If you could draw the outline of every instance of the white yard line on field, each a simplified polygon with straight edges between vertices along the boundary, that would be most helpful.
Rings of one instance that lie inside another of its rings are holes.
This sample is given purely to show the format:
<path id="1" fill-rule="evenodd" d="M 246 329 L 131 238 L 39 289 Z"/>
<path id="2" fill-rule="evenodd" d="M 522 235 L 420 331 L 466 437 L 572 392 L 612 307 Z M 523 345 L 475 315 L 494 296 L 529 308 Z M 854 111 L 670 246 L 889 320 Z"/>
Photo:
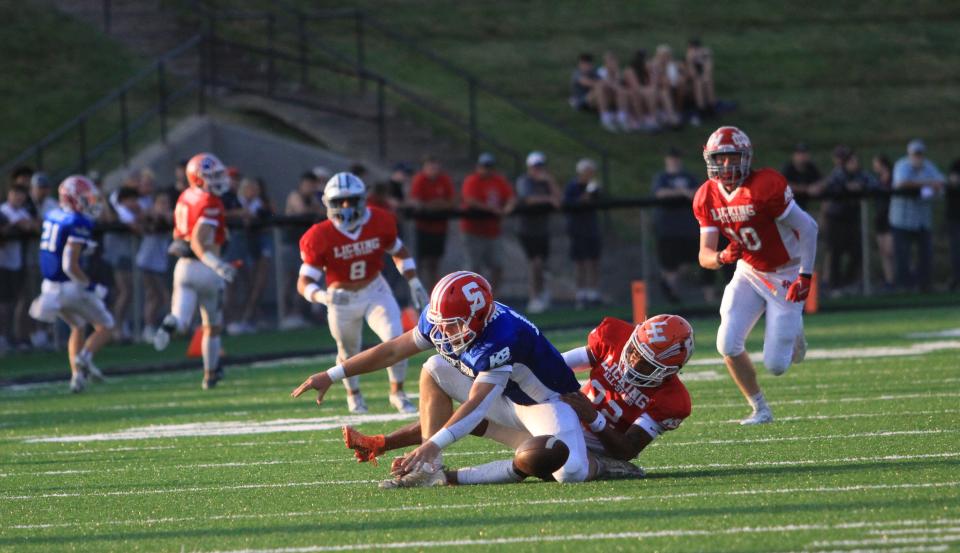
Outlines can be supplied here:
<path id="1" fill-rule="evenodd" d="M 910 544 L 933 543 L 946 543 L 960 541 L 960 534 L 952 534 L 943 536 L 921 536 L 894 538 L 881 538 L 857 540 L 841 540 L 819 541 L 811 543 L 808 547 L 842 547 L 891 544 L 891 545 Z"/>
<path id="2" fill-rule="evenodd" d="M 891 437 L 895 436 L 958 433 L 960 429 L 932 429 L 926 430 L 886 431 L 865 432 L 861 433 L 801 436 L 793 436 L 728 440 L 709 440 L 674 442 L 667 440 L 659 441 L 654 444 L 660 447 L 716 445 L 734 445 L 794 441 L 823 440 L 858 438 Z"/>
<path id="3" fill-rule="evenodd" d="M 768 402 L 773 406 L 796 405 L 829 404 L 834 403 L 851 403 L 877 401 L 897 401 L 905 399 L 926 399 L 960 397 L 960 392 L 918 392 L 918 393 L 884 394 L 873 396 L 853 396 L 830 398 L 783 400 Z M 734 402 L 710 403 L 698 403 L 694 405 L 694 409 L 727 408 L 744 408 L 748 404 L 744 401 L 736 401 Z"/>
<path id="4" fill-rule="evenodd" d="M 333 515 L 381 514 L 400 512 L 432 510 L 474 510 L 478 508 L 495 508 L 535 505 L 575 504 L 632 502 L 641 500 L 656 501 L 710 497 L 795 494 L 802 493 L 842 493 L 897 489 L 921 489 L 955 487 L 960 486 L 960 481 L 947 482 L 859 485 L 832 487 L 796 488 L 771 488 L 765 489 L 680 493 L 659 495 L 655 497 L 639 496 L 620 496 L 566 499 L 562 498 L 498 502 L 450 504 L 421 504 L 373 508 L 346 508 L 327 510 L 275 513 L 252 513 L 220 515 L 205 517 L 175 517 L 119 520 L 97 520 L 98 525 L 148 525 L 189 521 L 203 522 L 208 521 L 306 517 L 326 517 Z M 19 530 L 74 527 L 87 527 L 90 523 L 85 521 L 10 525 L 6 528 Z M 943 525 L 960 523 L 960 519 L 942 521 Z M 909 525 L 923 521 L 904 521 L 902 525 Z"/>
<path id="5" fill-rule="evenodd" d="M 945 545 L 939 545 L 937 546 L 925 546 L 882 548 L 875 547 L 855 549 L 805 549 L 800 551 L 788 552 L 791 553 L 936 553 L 948 551 L 949 546 Z"/>
<path id="6" fill-rule="evenodd" d="M 538 535 L 480 539 L 428 540 L 405 542 L 393 542 L 335 545 L 319 545 L 262 549 L 250 549 L 223 551 L 211 551 L 207 553 L 313 553 L 375 549 L 400 549 L 505 545 L 528 543 L 544 543 L 582 541 L 587 542 L 606 540 L 637 540 L 678 537 L 738 535 L 745 534 L 805 532 L 842 529 L 857 527 L 896 526 L 917 521 L 861 521 L 852 523 L 828 524 L 806 524 L 771 526 L 751 526 L 722 529 L 679 529 L 609 533 L 547 535 Z M 922 525 L 929 521 L 920 521 Z"/>
<path id="7" fill-rule="evenodd" d="M 955 533 L 960 533 L 960 526 L 956 526 L 954 527 L 931 529 L 910 529 L 888 530 L 878 530 L 876 529 L 868 531 L 867 534 L 876 535 L 896 535 L 919 534 L 932 534 Z"/>
<path id="8" fill-rule="evenodd" d="M 870 457 L 850 457 L 827 459 L 821 459 L 778 461 L 752 461 L 733 463 L 719 463 L 697 464 L 674 465 L 647 467 L 648 471 L 655 470 L 722 468 L 760 467 L 771 466 L 795 466 L 830 463 L 851 463 L 885 461 L 894 461 L 960 457 L 960 452 L 945 452 L 926 454 L 874 456 Z"/>
<path id="9" fill-rule="evenodd" d="M 960 340 L 941 340 L 943 341 L 919 342 L 894 346 L 861 347 L 824 349 L 807 349 L 805 360 L 829 360 L 911 356 L 946 350 L 960 349 Z M 723 358 L 716 357 L 707 359 L 693 359 L 686 366 L 724 366 Z M 762 353 L 755 353 L 750 355 L 751 360 L 755 362 L 762 362 L 763 357 Z"/>
<path id="10" fill-rule="evenodd" d="M 925 416 L 945 414 L 955 414 L 960 413 L 960 409 L 945 409 L 941 410 L 901 411 L 888 411 L 876 413 L 842 413 L 823 415 L 777 416 L 775 419 L 776 423 L 814 420 L 835 420 L 853 418 L 895 417 L 901 419 L 906 416 Z M 683 425 L 700 425 L 739 424 L 741 419 L 728 419 L 726 420 L 700 420 L 684 421 Z M 746 402 L 743 408 L 747 408 Z"/>

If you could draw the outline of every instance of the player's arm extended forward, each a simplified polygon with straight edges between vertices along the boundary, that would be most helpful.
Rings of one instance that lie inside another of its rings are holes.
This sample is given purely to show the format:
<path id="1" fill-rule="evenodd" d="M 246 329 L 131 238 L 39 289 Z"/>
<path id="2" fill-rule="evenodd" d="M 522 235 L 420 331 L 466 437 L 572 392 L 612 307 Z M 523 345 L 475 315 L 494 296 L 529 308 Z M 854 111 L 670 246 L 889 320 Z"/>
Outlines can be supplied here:
<path id="1" fill-rule="evenodd" d="M 469 434 L 479 424 L 483 421 L 486 414 L 495 400 L 502 394 L 510 375 L 510 370 L 482 371 L 471 387 L 467 401 L 460 405 L 443 427 L 428 440 L 442 449 Z"/>

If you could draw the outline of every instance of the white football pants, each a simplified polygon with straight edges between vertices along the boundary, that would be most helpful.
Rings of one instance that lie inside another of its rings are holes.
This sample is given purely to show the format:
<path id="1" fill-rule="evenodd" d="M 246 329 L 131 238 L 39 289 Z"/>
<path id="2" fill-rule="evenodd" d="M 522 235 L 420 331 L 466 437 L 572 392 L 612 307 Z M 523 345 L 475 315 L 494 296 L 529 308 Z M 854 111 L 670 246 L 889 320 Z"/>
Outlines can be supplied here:
<path id="1" fill-rule="evenodd" d="M 511 434 L 499 430 L 495 432 L 506 439 L 496 439 L 515 448 L 525 439 L 531 436 L 552 435 L 563 441 L 570 451 L 566 464 L 553 474 L 558 482 L 581 482 L 586 480 L 589 470 L 589 464 L 582 426 L 574 410 L 559 399 L 529 406 L 519 405 L 502 395 L 494 401 L 485 416 L 491 426 L 496 425 L 516 431 Z M 462 403 L 467 399 L 474 380 L 462 373 L 440 355 L 432 355 L 423 367 L 450 398 Z M 489 429 L 485 435 L 492 435 Z"/>
<path id="2" fill-rule="evenodd" d="M 180 258 L 175 265 L 173 280 L 173 287 L 171 303 L 171 312 L 177 318 L 178 332 L 183 333 L 189 329 L 196 309 L 199 303 L 202 322 L 203 326 L 220 326 L 223 322 L 223 298 L 225 283 L 223 279 L 209 267 L 198 260 L 190 258 Z"/>
<path id="3" fill-rule="evenodd" d="M 87 323 L 108 328 L 113 328 L 114 320 L 111 314 L 107 309 L 102 299 L 92 292 L 72 281 L 56 282 L 44 279 L 41 285 L 41 295 L 33 302 L 37 307 L 31 306 L 31 314 L 40 321 L 52 322 L 57 315 L 72 327 L 84 328 Z"/>
<path id="4" fill-rule="evenodd" d="M 327 288 L 328 325 L 338 348 L 337 362 L 340 363 L 361 352 L 363 323 L 364 319 L 382 342 L 398 337 L 403 333 L 400 308 L 384 278 L 380 275 L 364 288 L 357 291 Z M 404 360 L 388 368 L 389 382 L 404 383 L 408 361 Z M 356 389 L 359 385 L 359 376 L 342 380 L 347 390 Z"/>
<path id="5" fill-rule="evenodd" d="M 766 313 L 763 353 L 764 363 L 768 371 L 776 375 L 782 375 L 790 366 L 796 340 L 803 331 L 802 309 L 803 303 L 786 301 L 785 297 L 790 284 L 798 277 L 799 267 L 795 265 L 773 272 L 757 271 L 744 261 L 740 259 L 733 277 L 725 289 L 720 309 L 721 321 L 717 337 L 717 349 L 721 355 L 737 355 L 745 351 L 745 340 L 761 316 Z"/>

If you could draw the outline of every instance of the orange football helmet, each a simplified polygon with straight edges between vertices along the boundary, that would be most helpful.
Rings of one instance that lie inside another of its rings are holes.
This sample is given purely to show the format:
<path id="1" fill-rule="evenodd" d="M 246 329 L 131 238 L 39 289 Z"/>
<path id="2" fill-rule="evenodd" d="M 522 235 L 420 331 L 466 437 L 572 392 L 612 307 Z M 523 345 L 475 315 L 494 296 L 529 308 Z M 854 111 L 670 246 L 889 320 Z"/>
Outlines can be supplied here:
<path id="1" fill-rule="evenodd" d="M 634 329 L 629 340 L 622 350 L 620 362 L 622 377 L 627 383 L 641 387 L 658 387 L 665 379 L 679 371 L 691 357 L 694 351 L 694 334 L 691 325 L 682 316 L 663 314 L 648 319 Z"/>

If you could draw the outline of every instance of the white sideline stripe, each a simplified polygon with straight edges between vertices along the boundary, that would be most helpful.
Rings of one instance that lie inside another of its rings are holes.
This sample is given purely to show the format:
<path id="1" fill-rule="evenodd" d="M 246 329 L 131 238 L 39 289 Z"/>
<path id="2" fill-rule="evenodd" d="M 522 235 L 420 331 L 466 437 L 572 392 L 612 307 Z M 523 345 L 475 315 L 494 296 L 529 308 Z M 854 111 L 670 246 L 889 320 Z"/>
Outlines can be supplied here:
<path id="1" fill-rule="evenodd" d="M 311 553 L 373 549 L 398 549 L 464 546 L 503 545 L 527 543 L 634 539 L 652 539 L 668 537 L 713 536 L 763 533 L 798 532 L 884 526 L 898 526 L 905 522 L 914 524 L 918 521 L 890 521 L 886 522 L 860 521 L 852 523 L 828 524 L 807 524 L 772 526 L 738 527 L 718 530 L 686 529 L 609 533 L 523 536 L 485 539 L 470 539 L 354 544 L 274 548 L 268 549 L 216 550 L 206 553 Z M 928 521 L 919 521 L 923 525 Z"/>
<path id="2" fill-rule="evenodd" d="M 960 338 L 960 328 L 955 328 L 951 329 L 947 329 L 938 331 L 922 332 L 911 333 L 906 335 L 907 338 L 956 338 Z"/>
<path id="3" fill-rule="evenodd" d="M 147 450 L 170 449 L 175 449 L 179 446 L 131 446 L 124 447 L 97 449 L 81 449 L 64 451 L 34 452 L 20 452 L 13 454 L 17 456 L 71 455 L 78 454 L 110 452 L 141 451 Z M 195 444 L 183 447 L 198 448 L 246 447 L 253 446 L 307 444 L 308 440 L 290 440 L 284 441 L 245 442 L 231 443 Z M 317 439 L 316 442 L 341 442 L 343 439 Z"/>
<path id="4" fill-rule="evenodd" d="M 811 420 L 830 420 L 854 418 L 893 417 L 901 418 L 905 416 L 924 416 L 940 414 L 953 414 L 960 413 L 960 409 L 946 409 L 942 410 L 900 411 L 889 411 L 877 413 L 841 413 L 826 415 L 806 415 L 796 416 L 776 417 L 776 422 L 787 422 Z M 716 420 L 700 421 L 701 420 L 684 421 L 683 425 L 710 425 L 739 423 L 741 419 L 729 419 L 720 421 Z"/>
<path id="5" fill-rule="evenodd" d="M 718 463 L 674 465 L 646 467 L 651 470 L 698 469 L 709 468 L 736 468 L 748 466 L 793 466 L 828 463 L 844 463 L 878 461 L 892 461 L 960 457 L 960 452 L 947 452 L 941 453 L 906 455 L 893 455 L 870 457 L 850 457 L 829 459 L 780 461 L 759 461 L 732 463 Z"/>
<path id="6" fill-rule="evenodd" d="M 83 435 L 74 435 L 28 438 L 25 443 L 109 441 L 113 440 L 136 440 L 158 438 L 209 436 L 226 436 L 231 435 L 328 430 L 347 425 L 356 425 L 375 422 L 391 422 L 415 419 L 417 414 L 394 413 L 396 414 L 383 414 L 321 417 L 298 419 L 279 419 L 268 421 L 221 421 L 136 427 L 121 431 Z"/>
<path id="7" fill-rule="evenodd" d="M 819 435 L 809 436 L 793 436 L 769 438 L 763 438 L 732 440 L 710 440 L 679 442 L 659 441 L 654 444 L 660 447 L 679 446 L 726 445 L 761 443 L 793 441 L 821 440 L 855 438 L 865 438 L 916 435 L 951 433 L 959 433 L 960 429 L 932 429 L 930 430 L 888 431 L 868 432 L 848 434 Z"/>
<path id="8" fill-rule="evenodd" d="M 874 396 L 859 396 L 813 399 L 784 400 L 768 402 L 771 406 L 824 404 L 835 403 L 851 403 L 873 401 L 896 401 L 904 399 L 924 399 L 939 398 L 960 397 L 960 392 L 917 392 L 919 393 L 885 394 Z M 712 403 L 699 403 L 694 405 L 694 409 L 715 408 L 745 407 L 747 405 L 744 400 L 734 402 Z"/>
<path id="9" fill-rule="evenodd" d="M 808 349 L 805 358 L 807 360 L 823 360 L 856 359 L 884 357 L 893 357 L 917 355 L 946 350 L 960 349 L 960 340 L 944 340 L 929 342 L 919 342 L 907 345 L 849 348 L 823 349 Z M 717 357 L 708 359 L 694 359 L 685 366 L 713 366 L 718 365 L 723 366 L 724 362 L 722 358 Z M 762 353 L 755 353 L 750 355 L 750 359 L 755 362 L 760 362 L 764 359 Z"/>
<path id="10" fill-rule="evenodd" d="M 891 535 L 920 534 L 931 534 L 954 533 L 960 532 L 960 526 L 943 528 L 933 529 L 911 529 L 889 530 L 871 530 L 866 533 L 868 534 Z"/>
<path id="11" fill-rule="evenodd" d="M 921 536 L 897 538 L 887 538 L 856 540 L 838 540 L 813 542 L 810 547 L 836 547 L 869 545 L 898 544 L 942 543 L 946 543 L 960 541 L 960 534 L 953 534 L 944 536 Z"/>

